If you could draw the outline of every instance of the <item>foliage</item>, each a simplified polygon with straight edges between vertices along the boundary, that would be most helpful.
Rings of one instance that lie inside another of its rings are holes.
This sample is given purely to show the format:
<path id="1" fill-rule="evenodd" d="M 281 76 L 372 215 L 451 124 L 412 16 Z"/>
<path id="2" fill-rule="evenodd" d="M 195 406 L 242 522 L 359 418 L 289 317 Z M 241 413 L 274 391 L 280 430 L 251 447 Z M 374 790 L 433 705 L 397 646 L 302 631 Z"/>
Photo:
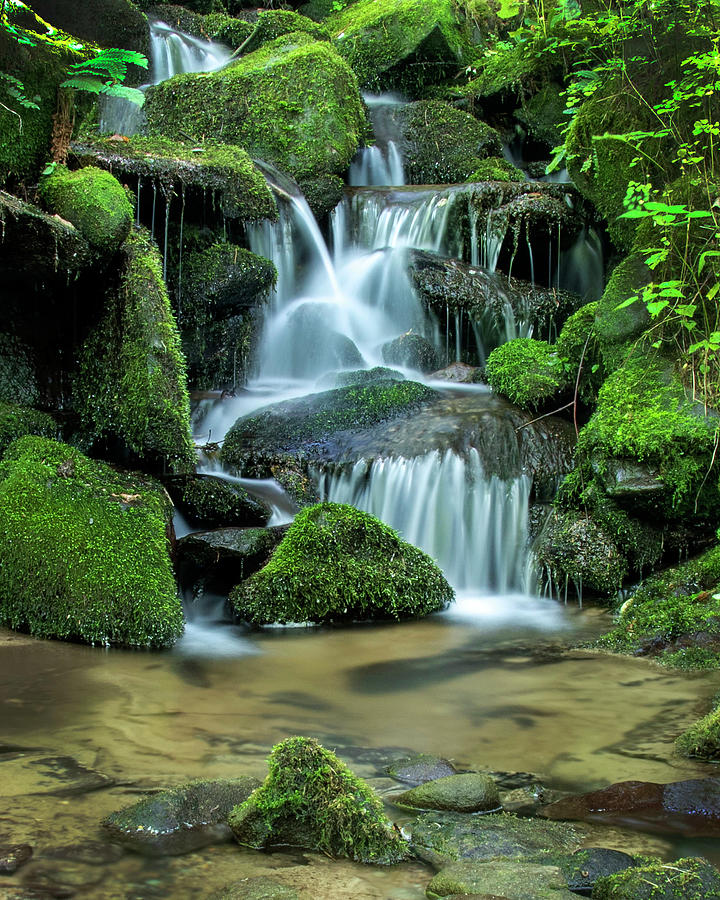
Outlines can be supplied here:
<path id="1" fill-rule="evenodd" d="M 127 68 L 130 63 L 146 69 L 148 69 L 148 60 L 144 55 L 136 51 L 112 48 L 97 51 L 95 56 L 85 61 L 71 65 L 69 69 L 69 77 L 60 85 L 63 87 L 121 98 L 142 106 L 146 97 L 142 91 L 125 86 L 123 82 L 127 74 Z"/>

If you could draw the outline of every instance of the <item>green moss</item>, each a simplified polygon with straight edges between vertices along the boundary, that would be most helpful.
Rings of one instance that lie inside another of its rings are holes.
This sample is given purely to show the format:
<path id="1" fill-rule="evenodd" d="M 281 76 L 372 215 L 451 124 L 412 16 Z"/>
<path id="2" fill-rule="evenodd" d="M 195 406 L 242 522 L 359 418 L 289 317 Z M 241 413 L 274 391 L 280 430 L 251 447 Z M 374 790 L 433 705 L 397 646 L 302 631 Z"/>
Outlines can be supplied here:
<path id="1" fill-rule="evenodd" d="M 103 253 L 113 253 L 126 238 L 132 225 L 134 213 L 133 208 L 122 186 L 110 173 L 94 166 L 89 166 L 73 172 L 59 165 L 51 175 L 42 178 L 39 187 L 40 195 L 46 208 L 72 223 L 93 248 Z"/>
<path id="2" fill-rule="evenodd" d="M 607 379 L 600 390 L 596 412 L 579 435 L 578 450 L 580 458 L 590 458 L 596 472 L 602 477 L 611 459 L 634 460 L 649 466 L 656 471 L 665 488 L 661 505 L 665 517 L 699 516 L 708 515 L 716 504 L 715 479 L 708 477 L 712 466 L 715 432 L 715 422 L 705 417 L 702 405 L 691 400 L 669 364 L 658 358 L 644 356 L 631 359 Z"/>
<path id="3" fill-rule="evenodd" d="M 253 163 L 246 151 L 239 147 L 209 142 L 191 143 L 181 140 L 175 141 L 160 137 L 135 136 L 128 141 L 118 142 L 111 139 L 94 139 L 75 147 L 75 154 L 83 160 L 113 171 L 153 180 L 167 195 L 180 194 L 186 187 L 212 192 L 217 198 L 221 212 L 228 218 L 239 218 L 244 220 L 277 219 L 277 209 L 271 192 L 263 176 Z"/>
<path id="4" fill-rule="evenodd" d="M 318 178 L 300 180 L 299 186 L 315 217 L 318 222 L 323 222 L 325 218 L 343 199 L 345 192 L 345 182 L 337 175 L 320 175 Z"/>
<path id="5" fill-rule="evenodd" d="M 520 96 L 533 92 L 553 78 L 557 68 L 557 64 L 549 53 L 539 52 L 537 45 L 524 42 L 497 42 L 489 48 L 481 59 L 474 62 L 469 71 L 475 73 L 473 78 L 459 90 L 462 95 L 473 100 L 499 95 L 516 94 Z"/>
<path id="6" fill-rule="evenodd" d="M 53 439 L 59 438 L 59 424 L 53 417 L 46 413 L 37 410 L 0 401 L 0 456 L 11 443 L 18 438 L 26 435 L 35 435 Z"/>
<path id="7" fill-rule="evenodd" d="M 258 848 L 287 844 L 318 850 L 331 857 L 345 857 L 365 863 L 392 864 L 404 860 L 409 855 L 406 844 L 384 815 L 382 802 L 371 788 L 330 751 L 311 738 L 292 737 L 274 746 L 269 759 L 269 773 L 264 783 L 241 805 L 235 807 L 229 816 L 229 823 L 239 843 Z"/>
<path id="8" fill-rule="evenodd" d="M 632 297 L 641 295 L 643 287 L 653 279 L 652 271 L 645 265 L 644 254 L 633 253 L 617 265 L 612 274 L 597 307 L 594 331 L 599 344 L 605 368 L 608 372 L 618 368 L 629 354 L 629 344 L 639 338 L 650 323 L 650 317 L 645 305 L 640 299 L 622 308 L 618 308 Z"/>
<path id="9" fill-rule="evenodd" d="M 375 91 L 399 89 L 418 97 L 423 88 L 455 73 L 458 67 L 470 54 L 467 36 L 458 22 L 453 5 L 449 0 L 385 0 L 381 3 L 370 0 L 360 0 L 328 18 L 326 22 L 338 50 L 354 69 L 363 88 Z"/>
<path id="10" fill-rule="evenodd" d="M 514 165 L 503 158 L 498 156 L 491 156 L 478 162 L 476 167 L 466 180 L 473 183 L 488 181 L 511 182 L 524 182 L 525 178 L 524 173 Z"/>
<path id="11" fill-rule="evenodd" d="M 225 44 L 233 49 L 239 48 L 254 31 L 254 26 L 250 23 L 218 12 L 204 16 L 204 29 L 209 39 Z"/>
<path id="12" fill-rule="evenodd" d="M 528 133 L 534 140 L 544 144 L 551 149 L 563 143 L 562 128 L 566 124 L 565 107 L 565 99 L 562 93 L 562 88 L 556 83 L 546 84 L 515 112 L 515 116 L 525 127 Z"/>
<path id="13" fill-rule="evenodd" d="M 190 436 L 189 407 L 184 359 L 180 347 L 179 337 L 162 276 L 160 255 L 145 232 L 130 234 L 124 246 L 124 257 L 118 288 L 108 297 L 107 312 L 81 348 L 79 369 L 74 385 L 75 404 L 87 433 L 97 441 L 118 442 L 144 465 L 168 467 L 176 472 L 194 468 L 194 454 Z"/>
<path id="14" fill-rule="evenodd" d="M 563 369 L 562 363 L 555 349 L 546 342 L 527 338 L 516 338 L 494 349 L 487 360 L 486 377 L 492 389 L 522 408 L 535 409 L 552 399 L 557 393 L 568 386 L 567 377 Z"/>
<path id="15" fill-rule="evenodd" d="M 304 33 L 316 40 L 330 41 L 330 34 L 327 28 L 305 16 L 289 10 L 276 10 L 261 10 L 258 15 L 257 23 L 252 34 L 252 39 L 248 42 L 247 51 L 252 52 L 264 44 L 268 43 L 284 35 L 295 33 Z"/>
<path id="16" fill-rule="evenodd" d="M 555 346 L 556 351 L 561 360 L 570 381 L 578 384 L 578 392 L 581 399 L 588 403 L 594 403 L 605 374 L 601 353 L 595 331 L 595 322 L 598 305 L 597 301 L 585 305 L 571 315 L 564 324 Z"/>
<path id="17" fill-rule="evenodd" d="M 401 540 L 395 532 L 371 515 L 342 504 L 322 503 L 302 510 L 265 567 L 233 590 L 229 598 L 240 618 L 253 624 L 300 622 L 338 622 L 383 618 L 416 618 L 444 608 L 453 598 L 453 592 L 435 563 L 423 552 Z"/>
<path id="18" fill-rule="evenodd" d="M 692 725 L 676 739 L 675 746 L 678 753 L 685 757 L 696 758 L 714 761 L 720 759 L 720 705 L 716 705 L 712 711 Z"/>
<path id="19" fill-rule="evenodd" d="M 670 863 L 657 861 L 648 865 L 630 868 L 612 875 L 599 878 L 595 884 L 592 895 L 595 900 L 706 900 L 720 896 L 720 873 L 706 860 L 700 857 L 692 857 L 680 859 Z"/>
<path id="20" fill-rule="evenodd" d="M 176 76 L 149 91 L 145 106 L 152 133 L 178 138 L 188 133 L 243 146 L 252 156 L 261 158 L 298 178 L 308 178 L 329 173 L 341 174 L 349 164 L 367 128 L 365 113 L 354 74 L 327 42 L 315 41 L 304 32 L 280 37 L 219 72 Z"/>
<path id="21" fill-rule="evenodd" d="M 123 473 L 87 458 L 73 448 L 41 437 L 22 437 L 10 446 L 0 466 L 0 502 L 4 511 L 0 531 L 0 623 L 38 636 L 105 644 L 159 647 L 170 645 L 183 631 L 183 617 L 172 573 L 166 529 L 173 510 L 162 487 L 139 475 Z"/>
<path id="22" fill-rule="evenodd" d="M 29 345 L 12 334 L 0 332 L 0 402 L 27 407 L 32 407 L 40 401 L 40 394 L 36 372 L 37 359 L 36 353 Z M 0 222 L 0 227 L 4 227 L 6 222 Z"/>

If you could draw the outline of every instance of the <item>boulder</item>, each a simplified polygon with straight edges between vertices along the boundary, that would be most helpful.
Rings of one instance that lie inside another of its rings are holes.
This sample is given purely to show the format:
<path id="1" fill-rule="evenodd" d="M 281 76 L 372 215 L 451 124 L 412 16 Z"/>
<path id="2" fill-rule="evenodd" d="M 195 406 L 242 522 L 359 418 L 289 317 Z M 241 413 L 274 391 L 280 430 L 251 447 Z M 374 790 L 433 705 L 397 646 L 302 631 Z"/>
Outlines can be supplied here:
<path id="1" fill-rule="evenodd" d="M 275 333 L 273 343 L 276 351 L 286 362 L 286 368 L 293 377 L 300 378 L 307 377 L 324 370 L 357 369 L 364 364 L 363 357 L 351 338 L 332 327 L 332 320 L 329 316 L 327 305 L 320 302 L 306 301 L 295 307 L 286 317 Z"/>
<path id="2" fill-rule="evenodd" d="M 28 436 L 13 442 L 0 465 L 0 495 L 4 516 L 0 532 L 0 623 L 41 636 L 105 645 L 160 647 L 169 646 L 183 632 L 183 618 L 170 561 L 167 534 L 172 509 L 164 489 L 143 475 L 124 473 L 89 458 L 69 446 L 43 438 Z"/>
<path id="3" fill-rule="evenodd" d="M 275 40 L 284 35 L 295 33 L 304 33 L 316 40 L 330 40 L 330 34 L 327 28 L 307 17 L 291 10 L 279 9 L 266 9 L 259 11 L 254 29 L 243 46 L 243 54 L 252 53 L 263 45 Z"/>
<path id="4" fill-rule="evenodd" d="M 598 879 L 593 890 L 592 897 L 596 900 L 674 900 L 680 896 L 684 900 L 709 900 L 720 895 L 720 872 L 706 860 L 700 857 L 689 857 L 670 862 L 652 861 L 646 865 L 640 866 Z"/>
<path id="5" fill-rule="evenodd" d="M 472 895 L 501 897 L 505 900 L 572 900 L 577 896 L 568 889 L 567 883 L 560 869 L 555 866 L 503 860 L 495 860 L 491 862 L 479 862 L 472 860 L 464 860 L 442 869 L 427 886 L 426 895 L 431 900 L 460 895 Z"/>
<path id="6" fill-rule="evenodd" d="M 644 287 L 652 281 L 653 274 L 644 261 L 645 253 L 635 253 L 628 256 L 616 266 L 611 275 L 596 309 L 594 329 L 606 370 L 610 372 L 619 367 L 631 353 L 631 346 L 649 326 L 651 320 L 645 304 L 639 298 Z M 625 303 L 633 297 L 638 297 L 631 303 Z"/>
<path id="7" fill-rule="evenodd" d="M 489 355 L 485 371 L 486 378 L 493 391 L 506 397 L 513 403 L 525 409 L 536 410 L 543 407 L 552 401 L 562 392 L 570 389 L 569 377 L 556 350 L 548 342 L 527 338 L 516 338 L 495 348 Z"/>
<path id="8" fill-rule="evenodd" d="M 206 528 L 220 528 L 224 526 L 263 526 L 267 524 L 272 514 L 270 507 L 262 501 L 252 496 L 241 485 L 217 476 L 207 475 L 185 475 L 172 477 L 166 480 L 166 487 L 174 504 L 191 523 Z"/>
<path id="9" fill-rule="evenodd" d="M 366 118 L 354 74 L 326 41 L 316 41 L 306 33 L 299 32 L 281 37 L 219 71 L 211 73 L 178 75 L 150 89 L 145 106 L 150 132 L 177 140 L 188 133 L 244 147 L 254 158 L 260 158 L 297 178 L 308 178 L 326 174 L 340 174 L 347 168 L 366 130 Z"/>
<path id="10" fill-rule="evenodd" d="M 392 779 L 415 786 L 447 776 L 456 774 L 456 769 L 448 760 L 428 754 L 420 754 L 416 756 L 406 757 L 396 760 L 387 767 L 387 771 Z"/>
<path id="11" fill-rule="evenodd" d="M 278 845 L 289 845 L 322 852 L 331 857 L 345 857 L 365 863 L 386 864 L 400 862 L 409 856 L 407 846 L 384 814 L 381 799 L 339 759 L 311 738 L 292 737 L 275 746 L 269 760 L 269 773 L 264 783 L 243 803 L 233 809 L 228 821 L 239 844 L 258 849 L 268 849 Z"/>
<path id="12" fill-rule="evenodd" d="M 14 440 L 25 435 L 34 435 L 54 439 L 60 438 L 60 427 L 57 421 L 48 414 L 34 409 L 6 403 L 0 401 L 0 457 Z"/>
<path id="13" fill-rule="evenodd" d="M 238 616 L 250 624 L 343 622 L 373 619 L 397 619 L 418 618 L 446 607 L 454 597 L 454 593 L 437 566 L 425 553 L 400 539 L 393 530 L 369 514 L 342 504 L 322 503 L 302 509 L 266 566 L 231 592 L 230 599 Z"/>
<path id="14" fill-rule="evenodd" d="M 63 30 L 82 40 L 92 42 L 104 48 L 120 48 L 134 50 L 149 56 L 149 36 L 147 16 L 142 13 L 131 0 L 95 0 L 91 3 L 79 5 L 73 0 L 34 0 L 32 7 L 35 12 L 54 26 Z"/>
<path id="15" fill-rule="evenodd" d="M 596 882 L 600 879 L 639 865 L 631 855 L 617 850 L 599 847 L 586 847 L 557 862 L 567 880 L 569 888 L 575 893 L 584 896 L 590 896 Z"/>
<path id="16" fill-rule="evenodd" d="M 213 12 L 204 16 L 202 21 L 205 34 L 213 41 L 224 44 L 236 52 L 248 40 L 254 29 L 253 24 L 221 12 Z"/>
<path id="17" fill-rule="evenodd" d="M 436 369 L 439 363 L 437 351 L 430 341 L 421 335 L 408 332 L 384 344 L 381 349 L 383 361 L 391 365 L 401 366 L 417 370 L 423 373 L 428 373 Z"/>
<path id="18" fill-rule="evenodd" d="M 469 813 L 496 811 L 501 807 L 499 791 L 490 775 L 479 773 L 465 773 L 444 776 L 419 785 L 398 795 L 393 795 L 392 802 L 402 808 L 415 809 L 425 809 Z"/>
<path id="19" fill-rule="evenodd" d="M 228 815 L 236 805 L 245 801 L 261 783 L 255 778 L 245 776 L 234 779 L 199 780 L 160 792 L 111 814 L 104 820 L 103 825 L 114 839 L 136 852 L 151 856 L 177 855 L 187 853 L 207 845 L 226 841 L 232 837 L 227 822 Z"/>
<path id="20" fill-rule="evenodd" d="M 222 319 L 239 312 L 263 305 L 275 283 L 278 272 L 270 261 L 236 245 L 229 243 L 215 243 L 206 249 L 189 252 L 184 259 L 181 288 L 183 326 Z"/>

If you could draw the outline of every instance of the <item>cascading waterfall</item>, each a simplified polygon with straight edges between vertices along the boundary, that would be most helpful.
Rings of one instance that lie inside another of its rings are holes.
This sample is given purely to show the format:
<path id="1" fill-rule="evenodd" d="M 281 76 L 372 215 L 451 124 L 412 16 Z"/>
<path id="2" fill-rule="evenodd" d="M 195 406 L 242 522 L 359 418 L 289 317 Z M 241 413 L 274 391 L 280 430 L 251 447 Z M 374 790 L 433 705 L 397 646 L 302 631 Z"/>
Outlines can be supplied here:
<path id="1" fill-rule="evenodd" d="M 368 108 L 374 136 L 376 141 L 375 145 L 361 149 L 351 164 L 348 181 L 351 186 L 400 186 L 405 184 L 404 164 L 400 145 L 402 136 L 393 116 L 394 111 L 406 103 L 403 97 L 392 94 L 384 94 L 380 95 L 364 94 L 363 98 Z"/>

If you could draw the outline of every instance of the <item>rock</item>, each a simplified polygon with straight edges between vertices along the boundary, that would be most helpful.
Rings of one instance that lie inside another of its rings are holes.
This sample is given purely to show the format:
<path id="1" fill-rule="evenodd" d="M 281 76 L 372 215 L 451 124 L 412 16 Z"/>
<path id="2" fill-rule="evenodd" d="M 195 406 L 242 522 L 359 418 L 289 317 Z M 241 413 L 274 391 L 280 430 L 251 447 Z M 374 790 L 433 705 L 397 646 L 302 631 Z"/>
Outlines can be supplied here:
<path id="1" fill-rule="evenodd" d="M 28 749 L 13 755 L 0 757 L 2 777 L 5 784 L 4 792 L 11 798 L 29 794 L 34 795 L 64 797 L 75 797 L 110 787 L 114 784 L 113 779 L 93 769 L 84 766 L 73 757 L 65 756 L 50 757 L 39 752 Z"/>
<path id="2" fill-rule="evenodd" d="M 51 415 L 36 410 L 0 401 L 0 456 L 11 443 L 19 437 L 30 434 L 55 439 L 59 438 L 60 425 Z"/>
<path id="3" fill-rule="evenodd" d="M 399 795 L 393 795 L 392 802 L 404 808 L 442 810 L 465 813 L 495 811 L 500 808 L 500 798 L 498 790 L 492 778 L 482 773 L 466 773 L 450 775 L 438 778 L 415 787 Z"/>
<path id="4" fill-rule="evenodd" d="M 372 619 L 394 619 L 417 618 L 446 607 L 455 595 L 435 563 L 423 552 L 401 540 L 393 530 L 368 514 L 342 504 L 322 503 L 301 510 L 266 566 L 231 592 L 230 599 L 239 617 L 250 624 L 361 621 Z"/>
<path id="5" fill-rule="evenodd" d="M 98 446 L 107 445 L 106 452 L 125 463 L 142 461 L 143 467 L 180 472 L 194 470 L 195 456 L 190 434 L 189 402 L 185 364 L 181 351 L 179 336 L 162 275 L 162 263 L 157 249 L 146 232 L 141 231 L 130 234 L 123 248 L 119 287 L 110 290 L 102 320 L 91 332 L 79 352 L 79 365 L 74 384 L 75 409 L 81 416 L 84 436 Z"/>
<path id="6" fill-rule="evenodd" d="M 337 50 L 352 66 L 363 88 L 375 92 L 397 90 L 414 96 L 429 83 L 438 82 L 456 72 L 467 52 L 467 40 L 449 0 L 394 0 L 380 4 L 370 0 L 359 0 L 331 16 L 325 21 Z M 406 64 L 412 58 L 413 65 Z"/>
<path id="7" fill-rule="evenodd" d="M 177 545 L 177 561 L 179 578 L 182 584 L 192 586 L 195 593 L 206 592 L 227 595 L 233 587 L 249 577 L 264 566 L 288 529 L 283 526 L 276 528 L 222 528 L 207 532 L 196 532 L 180 539 Z"/>
<path id="8" fill-rule="evenodd" d="M 216 42 L 224 44 L 236 52 L 252 34 L 254 27 L 251 23 L 226 14 L 222 12 L 213 12 L 204 16 L 202 20 L 207 37 Z"/>
<path id="9" fill-rule="evenodd" d="M 569 891 L 566 881 L 560 869 L 554 866 L 502 860 L 494 860 L 490 862 L 477 862 L 473 860 L 463 860 L 441 870 L 429 883 L 426 893 L 429 900 L 433 900 L 454 895 L 478 894 L 484 896 L 502 897 L 502 900 L 572 900 L 576 895 Z"/>
<path id="10" fill-rule="evenodd" d="M 116 251 L 128 236 L 134 217 L 133 208 L 121 184 L 108 172 L 93 166 L 89 166 L 72 172 L 63 166 L 57 166 L 51 175 L 42 177 L 39 186 L 39 192 L 43 202 L 48 211 L 57 215 L 74 225 L 91 246 L 100 253 L 110 255 Z"/>
<path id="11" fill-rule="evenodd" d="M 481 369 L 461 362 L 456 362 L 440 370 L 430 373 L 430 378 L 445 381 L 462 384 L 473 384 L 482 383 L 483 379 Z"/>
<path id="12" fill-rule="evenodd" d="M 495 348 L 488 358 L 485 373 L 486 378 L 492 389 L 522 408 L 536 410 L 555 400 L 559 394 L 570 389 L 569 378 L 555 349 L 546 342 L 529 338 L 515 338 Z"/>
<path id="13" fill-rule="evenodd" d="M 159 647 L 170 645 L 183 631 L 183 619 L 169 556 L 167 534 L 171 511 L 169 499 L 160 485 L 137 473 L 124 473 L 87 458 L 74 448 L 44 438 L 28 436 L 18 439 L 8 448 L 0 468 L 0 502 L 4 510 L 0 533 L 0 623 L 40 636 L 108 645 Z M 75 475 L 62 477 L 57 470 L 72 459 Z"/>
<path id="14" fill-rule="evenodd" d="M 396 780 L 415 786 L 440 778 L 456 774 L 456 769 L 448 760 L 428 754 L 418 754 L 418 755 L 399 759 L 387 766 L 387 773 Z"/>
<path id="15" fill-rule="evenodd" d="M 325 174 L 341 174 L 348 166 L 366 129 L 366 119 L 355 76 L 327 41 L 316 41 L 306 33 L 298 32 L 279 38 L 217 72 L 178 75 L 148 91 L 145 108 L 151 133 L 174 139 L 180 138 L 191 129 L 193 134 L 243 147 L 254 157 L 263 159 L 296 178 L 310 178 Z"/>
<path id="16" fill-rule="evenodd" d="M 284 35 L 295 33 L 304 33 L 316 40 L 330 40 L 330 34 L 326 27 L 304 16 L 289 10 L 268 9 L 259 11 L 255 28 L 243 47 L 243 54 L 252 53 L 263 45 L 275 40 Z"/>
<path id="17" fill-rule="evenodd" d="M 299 378 L 311 376 L 321 370 L 357 369 L 365 363 L 356 345 L 349 337 L 332 327 L 333 323 L 327 304 L 307 301 L 296 307 L 279 323 L 273 336 L 274 350 L 287 360 L 287 369 L 292 376 Z"/>
<path id="18" fill-rule="evenodd" d="M 631 459 L 609 459 L 604 466 L 595 465 L 595 473 L 608 496 L 619 502 L 634 506 L 639 496 L 644 499 L 645 504 L 651 504 L 661 499 L 665 491 L 665 486 L 658 472 L 647 465 Z"/>
<path id="19" fill-rule="evenodd" d="M 314 178 L 301 179 L 298 185 L 310 208 L 317 222 L 322 224 L 327 217 L 344 198 L 346 185 L 340 176 L 332 174 L 324 174 Z"/>
<path id="20" fill-rule="evenodd" d="M 209 781 L 199 780 L 156 794 L 111 814 L 102 823 L 112 837 L 136 852 L 151 856 L 178 855 L 215 843 L 226 841 L 231 836 L 225 820 L 236 805 L 245 801 L 259 785 L 259 780 L 244 775 L 240 778 Z"/>
<path id="21" fill-rule="evenodd" d="M 32 8 L 40 16 L 53 25 L 82 40 L 90 41 L 104 48 L 121 48 L 135 50 L 149 56 L 148 18 L 129 0 L 98 0 L 81 8 L 72 0 L 35 0 Z"/>
<path id="22" fill-rule="evenodd" d="M 621 782 L 600 790 L 565 798 L 542 808 L 538 814 L 551 819 L 582 819 L 618 823 L 630 821 L 644 823 L 656 830 L 697 835 L 720 835 L 720 779 L 706 778 L 661 784 L 649 782 L 631 781 Z"/>
<path id="23" fill-rule="evenodd" d="M 658 861 L 648 865 L 635 867 L 597 880 L 591 896 L 597 900 L 674 900 L 680 896 L 683 900 L 707 900 L 720 896 L 720 872 L 706 860 L 700 857 L 690 857 L 667 863 Z"/>
<path id="24" fill-rule="evenodd" d="M 586 847 L 576 852 L 558 863 L 568 883 L 569 888 L 575 893 L 584 896 L 590 896 L 595 883 L 599 879 L 623 871 L 636 865 L 634 858 L 628 854 L 617 850 L 598 847 Z"/>
<path id="25" fill-rule="evenodd" d="M 333 373 L 328 376 L 328 384 L 323 386 L 338 388 L 369 384 L 386 381 L 405 381 L 405 377 L 399 370 L 378 366 L 371 369 L 356 370 L 347 372 Z"/>
<path id="26" fill-rule="evenodd" d="M 646 330 L 651 320 L 645 304 L 640 298 L 644 287 L 652 281 L 653 272 L 645 263 L 645 254 L 638 252 L 629 255 L 616 266 L 610 277 L 597 307 L 594 328 L 606 370 L 610 372 L 619 367 L 627 357 L 630 345 Z M 633 297 L 637 298 L 631 303 L 626 302 Z"/>
<path id="27" fill-rule="evenodd" d="M 384 344 L 381 349 L 383 361 L 391 365 L 397 365 L 414 369 L 423 373 L 427 373 L 437 369 L 439 362 L 437 352 L 430 341 L 420 335 L 408 332 Z"/>
<path id="28" fill-rule="evenodd" d="M 12 874 L 17 871 L 20 867 L 30 859 L 33 853 L 33 848 L 27 844 L 21 844 L 13 846 L 0 846 L 0 875 L 7 875 Z"/>
<path id="29" fill-rule="evenodd" d="M 277 273 L 272 262 L 232 243 L 216 243 L 206 249 L 188 253 L 183 261 L 182 292 L 182 309 L 183 327 L 202 325 L 209 321 L 219 320 L 264 304 L 276 281 Z"/>
<path id="30" fill-rule="evenodd" d="M 515 182 L 520 183 L 526 180 L 525 173 L 516 166 L 500 156 L 488 156 L 487 158 L 477 161 L 475 170 L 464 180 L 475 183 L 484 181 L 497 182 Z"/>
<path id="31" fill-rule="evenodd" d="M 208 900 L 302 900 L 301 895 L 292 888 L 274 879 L 262 876 L 260 877 L 246 878 L 234 884 L 229 885 L 220 891 L 212 895 Z"/>
<path id="32" fill-rule="evenodd" d="M 206 528 L 221 528 L 225 526 L 247 527 L 267 525 L 273 511 L 265 502 L 252 496 L 240 485 L 217 476 L 207 475 L 174 476 L 164 483 L 173 502 L 190 523 L 199 525 Z"/>
<path id="33" fill-rule="evenodd" d="M 407 846 L 384 814 L 381 799 L 337 757 L 310 738 L 292 737 L 275 746 L 269 760 L 269 773 L 264 783 L 243 803 L 233 809 L 228 820 L 238 843 L 257 849 L 268 849 L 277 845 L 287 845 L 320 851 L 331 857 L 345 857 L 366 863 L 387 864 L 399 862 L 408 856 Z"/>
<path id="34" fill-rule="evenodd" d="M 420 815 L 412 825 L 411 848 L 418 857 L 440 868 L 452 862 L 465 859 L 481 861 L 505 858 L 518 860 L 539 861 L 554 853 L 563 853 L 577 849 L 580 842 L 576 830 L 570 825 L 533 819 L 522 819 L 505 813 L 476 816 L 437 812 Z"/>

